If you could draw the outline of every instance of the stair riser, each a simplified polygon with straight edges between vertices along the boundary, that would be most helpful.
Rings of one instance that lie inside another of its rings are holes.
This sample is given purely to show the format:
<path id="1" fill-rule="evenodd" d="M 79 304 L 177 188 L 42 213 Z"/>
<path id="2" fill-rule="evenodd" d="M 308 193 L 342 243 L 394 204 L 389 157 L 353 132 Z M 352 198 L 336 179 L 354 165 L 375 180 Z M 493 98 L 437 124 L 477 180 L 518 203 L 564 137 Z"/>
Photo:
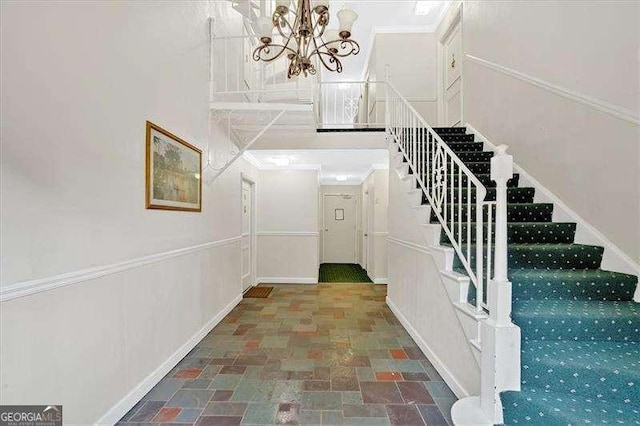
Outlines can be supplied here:
<path id="1" fill-rule="evenodd" d="M 445 134 L 449 134 L 453 133 L 460 134 L 465 134 L 468 128 L 464 127 L 433 127 L 432 129 L 437 133 L 440 135 Z"/>
<path id="2" fill-rule="evenodd" d="M 456 152 L 459 159 L 466 163 L 467 162 L 478 162 L 489 161 L 493 157 L 494 153 L 489 151 L 475 151 L 467 152 L 461 151 L 463 152 Z"/>
<path id="3" fill-rule="evenodd" d="M 474 140 L 474 135 L 472 134 L 439 134 L 440 137 L 443 141 L 448 142 L 473 142 Z"/>
<path id="4" fill-rule="evenodd" d="M 487 174 L 488 175 L 475 175 L 476 177 L 485 188 L 496 188 L 496 183 L 489 178 L 491 177 Z M 518 187 L 519 181 L 519 175 L 514 173 L 514 177 L 507 182 L 507 188 L 513 188 Z M 463 177 L 463 181 L 462 183 L 464 189 L 467 184 L 467 179 Z M 454 177 L 453 183 L 457 188 L 458 182 L 458 178 Z"/>
<path id="5" fill-rule="evenodd" d="M 523 341 L 544 339 L 551 341 L 560 340 L 609 341 L 640 341 L 640 316 L 633 319 L 624 319 L 620 321 L 609 318 L 601 318 L 600 320 L 586 319 L 578 315 L 572 318 L 534 318 L 520 315 L 517 311 L 513 311 L 512 318 L 515 324 L 521 327 L 521 334 Z"/>
<path id="6" fill-rule="evenodd" d="M 541 204 L 509 204 L 507 207 L 507 218 L 508 222 L 551 222 L 553 211 L 553 204 Z M 466 205 L 463 205 L 460 219 L 463 223 L 467 221 L 467 212 Z M 475 223 L 475 205 L 472 204 L 470 220 Z M 432 211 L 430 219 L 431 223 L 439 223 L 436 214 Z M 455 204 L 453 210 L 454 221 L 458 221 L 458 208 Z M 447 210 L 447 221 L 450 221 L 450 206 L 444 206 Z M 488 216 L 486 207 L 483 213 L 483 220 L 486 221 Z M 495 208 L 491 218 L 495 221 Z"/>
<path id="7" fill-rule="evenodd" d="M 615 424 L 637 425 L 640 414 L 640 410 L 628 404 L 614 404 L 593 399 L 587 401 L 583 398 L 578 398 L 574 395 L 562 393 L 545 393 L 543 389 L 538 389 L 534 394 L 530 391 L 535 388 L 525 387 L 527 394 L 522 395 L 518 392 L 511 391 L 502 393 L 501 398 L 504 409 L 504 425 L 518 425 L 522 424 L 554 426 L 583 425 L 588 419 L 590 425 Z"/>
<path id="8" fill-rule="evenodd" d="M 640 392 L 640 386 L 638 372 L 640 368 L 640 355 L 638 355 L 639 362 L 631 367 L 636 370 L 619 369 L 617 374 L 612 377 L 611 372 L 600 369 L 588 369 L 583 366 L 572 363 L 559 364 L 556 359 L 550 359 L 530 351 L 523 351 L 522 358 L 522 365 L 527 366 L 522 373 L 522 384 L 543 389 L 548 386 L 555 392 L 561 392 L 573 395 L 578 395 L 586 398 L 603 399 L 610 403 L 623 404 L 629 399 L 629 393 L 619 387 L 621 385 L 628 389 L 635 388 Z M 568 358 L 583 356 L 587 355 L 593 358 L 593 363 L 602 365 L 615 364 L 615 360 L 604 359 L 593 353 L 581 354 L 573 354 L 569 352 L 561 355 Z M 637 346 L 633 345 L 626 350 L 638 352 Z M 633 387 L 627 384 L 633 382 Z M 640 400 L 640 394 L 635 400 Z"/>
<path id="9" fill-rule="evenodd" d="M 468 162 L 470 163 L 465 163 L 466 166 L 472 173 L 477 174 L 490 174 L 491 165 L 490 162 Z"/>
<path id="10" fill-rule="evenodd" d="M 490 161 L 486 161 L 484 162 L 464 162 L 465 166 L 475 175 L 482 174 L 490 174 L 490 170 L 491 166 Z M 458 173 L 456 168 L 454 171 L 454 175 Z M 407 158 L 404 158 L 403 162 L 407 162 Z M 449 170 L 447 174 L 451 173 Z M 447 162 L 450 164 L 452 162 Z M 450 170 L 450 168 L 447 169 Z M 425 168 L 426 170 L 426 165 Z M 444 178 L 444 173 L 443 176 Z"/>
<path id="11" fill-rule="evenodd" d="M 564 276 L 555 278 L 537 277 L 533 274 L 529 277 L 520 277 L 514 274 L 509 277 L 512 284 L 512 292 L 514 300 L 550 300 L 554 299 L 569 300 L 632 301 L 637 284 L 637 280 L 625 278 L 584 279 L 580 277 L 570 277 Z"/>
<path id="12" fill-rule="evenodd" d="M 447 144 L 451 150 L 456 153 L 469 152 L 483 152 L 484 146 L 483 142 L 451 142 Z M 430 153 L 434 150 L 435 142 L 431 142 L 430 147 L 426 148 L 427 147 L 419 148 L 420 149 L 429 150 Z M 418 144 L 426 145 L 426 141 L 419 141 Z M 414 148 L 412 146 L 408 146 L 409 149 L 418 149 L 418 147 Z M 411 142 L 408 144 L 411 145 Z M 403 146 L 406 147 L 406 145 Z"/>
<path id="13" fill-rule="evenodd" d="M 533 203 L 535 194 L 535 188 L 509 188 L 507 192 L 507 197 L 508 203 Z M 453 191 L 453 199 L 456 204 L 461 197 L 463 204 L 469 199 L 469 195 L 471 196 L 471 201 L 475 203 L 476 197 L 476 191 L 472 191 L 468 195 L 466 187 L 463 187 L 459 192 L 459 188 L 454 186 Z M 488 188 L 484 201 L 496 201 L 496 190 L 493 188 Z M 425 195 L 423 195 L 422 204 L 427 204 L 428 201 Z M 450 191 L 448 195 L 450 198 Z"/>
<path id="14" fill-rule="evenodd" d="M 454 151 L 459 159 L 464 163 L 485 162 L 489 162 L 493 156 L 493 152 L 485 151 L 463 151 L 456 149 Z M 428 163 L 432 165 L 432 161 L 421 161 L 426 164 Z M 449 159 L 448 163 L 451 163 L 451 160 Z M 426 158 L 426 152 L 425 155 Z"/>
<path id="15" fill-rule="evenodd" d="M 507 225 L 508 244 L 546 244 L 550 243 L 563 244 L 568 244 L 573 243 L 576 229 L 575 224 L 567 223 L 552 223 L 522 223 L 524 224 L 512 223 Z M 476 225 L 470 226 L 471 236 L 471 242 L 475 244 L 476 238 Z M 467 241 L 467 225 L 463 224 L 461 231 L 463 243 Z M 441 244 L 449 244 L 449 237 L 442 231 L 440 239 Z M 483 234 L 483 240 L 487 242 L 487 227 L 485 223 Z M 492 241 L 495 241 L 495 228 L 492 226 Z M 454 237 L 458 239 L 458 231 L 456 227 L 454 230 Z"/>

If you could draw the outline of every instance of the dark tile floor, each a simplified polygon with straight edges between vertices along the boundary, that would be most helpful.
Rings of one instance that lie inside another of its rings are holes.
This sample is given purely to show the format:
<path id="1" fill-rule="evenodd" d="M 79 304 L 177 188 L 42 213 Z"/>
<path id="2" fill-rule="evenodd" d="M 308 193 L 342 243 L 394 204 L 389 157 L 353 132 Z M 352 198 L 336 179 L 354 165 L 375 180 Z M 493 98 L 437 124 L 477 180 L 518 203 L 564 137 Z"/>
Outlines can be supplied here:
<path id="1" fill-rule="evenodd" d="M 445 425 L 450 422 L 450 408 L 456 398 L 385 304 L 386 286 L 366 284 L 321 284 L 316 286 L 302 285 L 278 285 L 267 299 L 245 299 L 121 420 L 121 425 L 164 423 L 207 425 L 270 424 L 351 425 Z"/>

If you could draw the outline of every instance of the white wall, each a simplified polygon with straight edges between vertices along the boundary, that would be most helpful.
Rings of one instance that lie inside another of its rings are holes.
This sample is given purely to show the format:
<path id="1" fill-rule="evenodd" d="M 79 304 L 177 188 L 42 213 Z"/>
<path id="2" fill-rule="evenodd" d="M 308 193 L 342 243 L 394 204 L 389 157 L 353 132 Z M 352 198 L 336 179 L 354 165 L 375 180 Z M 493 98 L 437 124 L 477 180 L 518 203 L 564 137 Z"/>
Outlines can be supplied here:
<path id="1" fill-rule="evenodd" d="M 363 203 L 368 203 L 363 208 L 368 208 L 368 229 L 364 231 L 369 235 L 368 241 L 369 247 L 367 270 L 368 274 L 373 281 L 377 283 L 387 283 L 387 269 L 388 263 L 387 246 L 388 226 L 387 228 L 389 200 L 388 196 L 389 192 L 389 170 L 374 170 L 365 180 L 362 185 L 362 195 Z M 363 223 L 365 213 L 363 209 Z M 364 258 L 361 262 L 365 263 Z"/>
<path id="2" fill-rule="evenodd" d="M 259 183 L 257 187 L 258 247 L 258 281 L 265 282 L 317 283 L 319 260 L 318 254 L 319 244 L 318 240 L 319 182 L 318 170 L 293 170 L 260 170 L 259 175 Z"/>
<path id="3" fill-rule="evenodd" d="M 375 75 L 377 79 L 383 81 L 386 74 L 386 66 L 388 63 L 391 82 L 396 88 L 414 107 L 425 119 L 429 123 L 437 123 L 436 53 L 436 35 L 432 33 L 382 33 L 376 35 L 369 67 L 370 74 Z M 384 103 L 385 91 L 383 87 L 378 87 L 375 92 L 378 99 L 376 110 L 377 121 L 384 122 Z M 410 56 L 410 67 L 408 63 L 408 53 Z"/>
<path id="4" fill-rule="evenodd" d="M 640 128 L 640 87 L 638 53 L 640 42 L 640 3 L 619 1 L 561 2 L 503 2 L 465 1 L 463 6 L 464 70 L 464 119 L 494 143 L 509 145 L 515 161 L 633 259 L 640 261 Z M 440 32 L 448 25 L 451 13 L 441 26 Z"/>
<path id="5" fill-rule="evenodd" d="M 400 181 L 392 160 L 389 176 L 388 245 L 388 299 L 398 315 L 420 337 L 416 340 L 451 388 L 456 392 L 458 397 L 475 395 L 479 392 L 480 380 L 479 369 L 441 277 L 437 256 L 429 246 L 431 242 L 424 226 L 429 214 L 412 208 L 418 198 L 412 201 L 406 193 L 416 182 Z"/>
<path id="6" fill-rule="evenodd" d="M 156 211 L 144 209 L 145 120 L 152 121 L 202 148 L 207 134 L 208 96 L 208 2 L 171 2 L 85 3 L 1 2 L 2 155 L 2 301 L 0 319 L 2 339 L 0 384 L 2 404 L 30 404 L 54 401 L 65 406 L 65 421 L 70 424 L 90 424 L 102 418 L 115 421 L 237 302 L 240 294 L 239 236 L 240 232 L 240 173 L 257 174 L 241 160 L 214 184 L 203 188 L 203 213 Z M 7 301 L 8 290 L 20 283 L 43 285 L 69 285 Z"/>

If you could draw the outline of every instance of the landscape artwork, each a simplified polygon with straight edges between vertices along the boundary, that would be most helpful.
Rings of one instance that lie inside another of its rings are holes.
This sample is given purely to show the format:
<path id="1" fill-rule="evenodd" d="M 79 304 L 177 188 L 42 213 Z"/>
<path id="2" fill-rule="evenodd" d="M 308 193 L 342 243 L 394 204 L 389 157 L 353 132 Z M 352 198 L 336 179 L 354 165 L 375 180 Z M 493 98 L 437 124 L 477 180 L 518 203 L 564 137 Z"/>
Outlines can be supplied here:
<path id="1" fill-rule="evenodd" d="M 178 210 L 200 212 L 202 188 L 201 175 L 201 150 L 147 120 L 146 131 L 146 208 L 151 209 Z"/>

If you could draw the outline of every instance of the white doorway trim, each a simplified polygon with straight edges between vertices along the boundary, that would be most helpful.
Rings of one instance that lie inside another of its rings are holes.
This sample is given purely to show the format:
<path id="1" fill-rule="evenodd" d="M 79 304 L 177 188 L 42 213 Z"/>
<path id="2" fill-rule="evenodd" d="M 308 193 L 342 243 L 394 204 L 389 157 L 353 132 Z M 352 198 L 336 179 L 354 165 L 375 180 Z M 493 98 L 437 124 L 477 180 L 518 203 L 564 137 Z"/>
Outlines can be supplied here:
<path id="1" fill-rule="evenodd" d="M 462 1 L 458 6 L 449 24 L 438 40 L 437 51 L 437 59 L 438 63 L 437 70 L 437 85 L 438 89 L 437 104 L 437 114 L 439 125 L 443 126 L 447 126 L 445 112 L 446 93 L 448 89 L 444 70 L 448 63 L 444 57 L 445 43 L 459 25 L 460 37 L 461 54 L 458 60 L 461 68 L 459 80 L 461 81 L 460 90 L 460 124 L 465 123 L 464 116 L 464 63 L 465 59 L 463 19 L 463 5 Z M 457 78 L 452 84 L 458 80 Z"/>
<path id="2" fill-rule="evenodd" d="M 250 255 L 251 261 L 250 284 L 245 290 L 243 285 L 242 248 L 242 240 L 243 236 L 241 234 L 240 265 L 240 283 L 241 293 L 243 293 L 252 287 L 257 285 L 257 202 L 257 186 L 255 181 L 244 173 L 241 173 L 240 186 L 240 192 L 241 214 L 242 212 L 242 198 L 243 184 L 246 183 L 251 186 L 251 219 L 250 217 L 251 224 L 250 231 L 251 251 Z"/>
<path id="3" fill-rule="evenodd" d="M 325 235 L 326 231 L 325 216 L 325 200 L 327 196 L 353 196 L 355 199 L 355 215 L 356 225 L 353 231 L 355 235 L 354 252 L 354 258 L 352 263 L 357 264 L 359 252 L 358 247 L 358 237 L 357 233 L 359 222 L 358 214 L 359 210 L 359 196 L 351 193 L 324 193 L 322 199 L 322 204 L 321 208 L 322 214 L 322 227 L 321 231 L 322 245 L 322 262 L 326 258 L 325 254 L 326 246 Z"/>
<path id="4" fill-rule="evenodd" d="M 371 218 L 369 208 L 370 193 L 370 189 L 366 189 L 368 190 L 363 191 L 362 212 L 363 219 L 362 230 L 362 268 L 366 271 L 370 264 L 369 259 L 369 235 L 370 237 L 369 229 L 369 225 Z"/>

